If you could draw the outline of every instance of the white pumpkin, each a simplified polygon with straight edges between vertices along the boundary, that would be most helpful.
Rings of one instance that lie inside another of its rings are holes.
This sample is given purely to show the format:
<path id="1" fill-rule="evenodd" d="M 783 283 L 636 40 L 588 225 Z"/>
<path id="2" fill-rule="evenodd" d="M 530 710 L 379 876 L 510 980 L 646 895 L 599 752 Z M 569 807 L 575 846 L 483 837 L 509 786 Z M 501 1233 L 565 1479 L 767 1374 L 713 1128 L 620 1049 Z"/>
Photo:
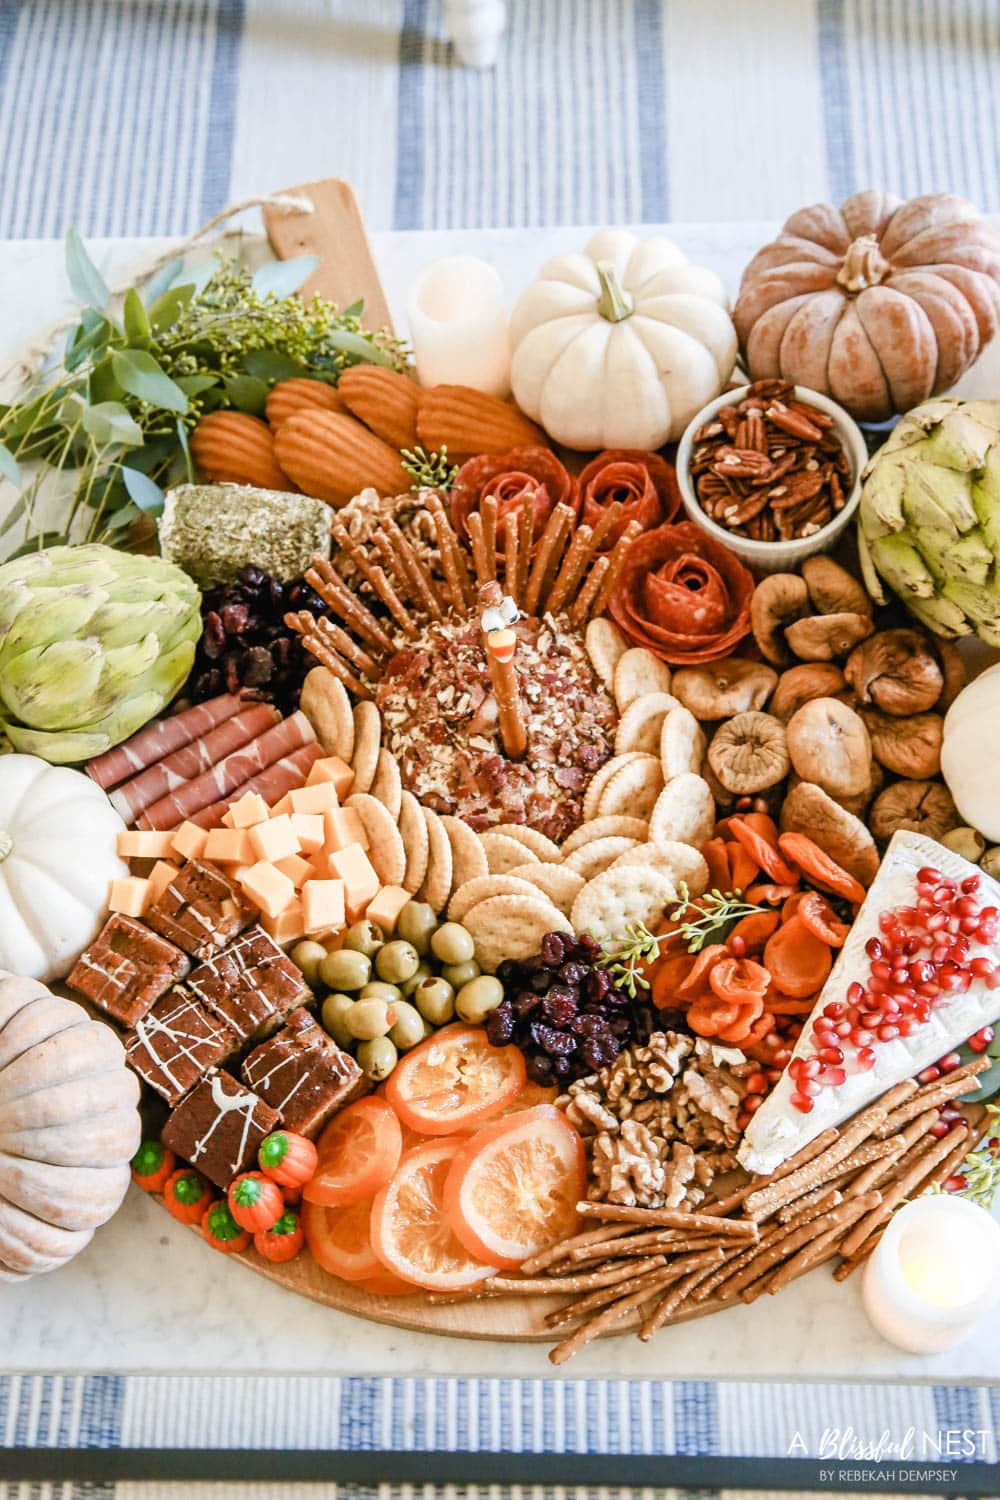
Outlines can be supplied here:
<path id="1" fill-rule="evenodd" d="M 0 757 L 0 968 L 44 982 L 66 976 L 79 954 L 95 936 L 106 914 L 110 881 L 129 872 L 116 853 L 117 836 L 126 827 L 104 793 L 87 775 L 64 767 L 56 767 L 33 755 L 14 754 Z"/>
<path id="2" fill-rule="evenodd" d="M 1000 733 L 1000 664 L 996 664 L 979 675 L 960 692 L 945 716 L 941 757 L 941 768 L 950 793 L 964 821 L 993 842 L 1000 842 L 1000 795 L 995 760 L 996 746 Z"/>
<path id="3" fill-rule="evenodd" d="M 576 449 L 628 448 L 653 449 L 678 438 L 692 417 L 724 388 L 736 360 L 737 340 L 722 282 L 711 270 L 691 264 L 677 246 L 665 238 L 638 239 L 624 230 L 605 230 L 592 237 L 584 252 L 550 259 L 516 303 L 511 317 L 512 389 L 518 405 L 556 441 Z"/>

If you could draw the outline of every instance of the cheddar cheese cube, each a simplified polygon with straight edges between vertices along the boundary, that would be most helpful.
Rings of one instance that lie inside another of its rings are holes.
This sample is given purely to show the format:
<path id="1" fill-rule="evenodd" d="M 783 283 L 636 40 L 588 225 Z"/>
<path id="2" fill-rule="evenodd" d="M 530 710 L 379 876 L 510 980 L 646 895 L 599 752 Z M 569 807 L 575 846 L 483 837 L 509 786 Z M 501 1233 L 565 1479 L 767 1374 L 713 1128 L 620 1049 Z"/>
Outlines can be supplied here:
<path id="1" fill-rule="evenodd" d="M 188 819 L 172 832 L 172 852 L 186 860 L 199 859 L 203 852 L 209 832 Z"/>
<path id="2" fill-rule="evenodd" d="M 303 884 L 301 896 L 307 934 L 341 930 L 345 925 L 345 886 L 341 879 L 330 879 L 322 880 L 312 879 Z"/>
<path id="3" fill-rule="evenodd" d="M 291 855 L 300 853 L 301 847 L 299 840 L 288 814 L 274 816 L 267 822 L 259 824 L 248 831 L 250 843 L 259 860 L 274 863 Z"/>
<path id="4" fill-rule="evenodd" d="M 108 904 L 110 911 L 135 918 L 142 917 L 149 904 L 149 884 L 148 879 L 130 876 L 112 880 Z"/>
<path id="5" fill-rule="evenodd" d="M 291 820 L 294 831 L 299 839 L 301 850 L 305 855 L 313 855 L 323 848 L 325 836 L 324 820 L 322 814 L 291 813 Z"/>
<path id="6" fill-rule="evenodd" d="M 288 794 L 293 813 L 310 814 L 322 814 L 329 808 L 336 807 L 339 801 L 336 786 L 331 782 L 327 781 L 291 790 Z"/>
<path id="7" fill-rule="evenodd" d="M 204 848 L 202 858 L 221 864 L 230 864 L 245 865 L 253 862 L 255 852 L 250 843 L 248 831 L 241 829 L 230 829 L 222 827 L 210 830 Z"/>
<path id="8" fill-rule="evenodd" d="M 305 785 L 312 786 L 328 781 L 334 785 L 339 800 L 343 801 L 350 792 L 353 785 L 354 775 L 352 768 L 340 757 L 333 756 L 319 759 L 312 765 Z"/>
<path id="9" fill-rule="evenodd" d="M 267 804 L 259 794 L 247 792 L 229 807 L 225 820 L 230 820 L 233 829 L 248 829 L 268 819 L 271 814 Z"/>
<path id="10" fill-rule="evenodd" d="M 265 914 L 275 919 L 295 899 L 295 888 L 290 878 L 268 861 L 260 860 L 242 873 L 238 879 L 247 897 Z"/>
<path id="11" fill-rule="evenodd" d="M 151 906 L 157 902 L 165 889 L 180 872 L 180 866 L 168 861 L 158 860 L 147 878 L 148 888 L 147 906 Z"/>
<path id="12" fill-rule="evenodd" d="M 270 815 L 272 818 L 284 815 L 290 815 L 293 810 L 289 794 L 285 793 L 270 809 Z"/>
<path id="13" fill-rule="evenodd" d="M 355 808 L 335 807 L 327 810 L 324 814 L 324 847 L 329 852 L 347 848 L 352 845 L 358 845 L 363 849 L 367 849 L 369 845 L 368 837 L 363 822 Z"/>
<path id="14" fill-rule="evenodd" d="M 173 831 L 131 830 L 120 833 L 117 837 L 117 853 L 121 859 L 166 859 L 173 851 Z"/>
<path id="15" fill-rule="evenodd" d="M 290 879 L 297 890 L 303 886 L 305 882 L 314 878 L 314 872 L 310 862 L 298 854 L 288 856 L 276 862 L 274 866 Z"/>
<path id="16" fill-rule="evenodd" d="M 263 911 L 260 918 L 261 925 L 277 944 L 286 946 L 299 940 L 305 936 L 305 922 L 302 902 L 296 899 L 274 918 Z"/>
<path id="17" fill-rule="evenodd" d="M 380 886 L 379 878 L 364 849 L 358 844 L 351 844 L 345 848 L 329 853 L 329 865 L 332 876 L 343 881 L 345 905 L 347 920 L 352 923 L 365 914 L 368 905 L 376 895 Z"/>
<path id="18" fill-rule="evenodd" d="M 365 914 L 367 919 L 377 924 L 384 932 L 387 937 L 391 937 L 395 930 L 399 915 L 402 909 L 412 898 L 411 893 L 400 886 L 387 885 L 381 888 L 368 906 Z"/>

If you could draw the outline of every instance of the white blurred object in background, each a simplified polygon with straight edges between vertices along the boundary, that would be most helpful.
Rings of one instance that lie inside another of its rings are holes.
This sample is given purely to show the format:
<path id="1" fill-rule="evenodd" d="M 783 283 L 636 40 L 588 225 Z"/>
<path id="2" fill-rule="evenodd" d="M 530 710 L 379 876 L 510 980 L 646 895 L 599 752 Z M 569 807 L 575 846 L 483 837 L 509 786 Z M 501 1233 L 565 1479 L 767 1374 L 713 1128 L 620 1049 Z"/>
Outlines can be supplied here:
<path id="1" fill-rule="evenodd" d="M 500 41 L 506 26 L 506 8 L 504 0 L 445 0 L 445 25 L 447 33 L 454 45 L 457 58 L 464 65 L 476 68 L 489 68 L 495 65 L 498 59 Z"/>
<path id="2" fill-rule="evenodd" d="M 420 383 L 426 387 L 445 383 L 466 385 L 499 398 L 509 394 L 510 350 L 502 280 L 492 265 L 475 255 L 457 255 L 432 261 L 418 272 L 409 289 L 407 312 L 409 331 Z"/>

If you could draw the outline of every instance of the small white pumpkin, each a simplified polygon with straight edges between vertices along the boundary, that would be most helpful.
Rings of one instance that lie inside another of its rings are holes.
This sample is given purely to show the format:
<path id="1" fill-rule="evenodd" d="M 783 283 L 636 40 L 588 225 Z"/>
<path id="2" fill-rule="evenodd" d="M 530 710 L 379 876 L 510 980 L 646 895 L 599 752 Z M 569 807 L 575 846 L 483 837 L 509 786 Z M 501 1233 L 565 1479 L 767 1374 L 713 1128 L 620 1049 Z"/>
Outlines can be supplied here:
<path id="1" fill-rule="evenodd" d="M 945 716 L 941 754 L 941 768 L 950 793 L 964 821 L 993 842 L 1000 841 L 1000 798 L 995 761 L 995 746 L 1000 733 L 1000 664 L 995 664 L 979 675 L 960 692 Z"/>
<path id="2" fill-rule="evenodd" d="M 677 246 L 663 237 L 641 241 L 625 230 L 605 230 L 592 237 L 584 252 L 550 259 L 516 303 L 511 317 L 512 389 L 518 405 L 556 441 L 576 449 L 626 448 L 655 449 L 679 437 L 690 419 L 723 389 L 736 361 L 737 339 L 723 284 L 713 271 L 691 264 Z"/>
<path id="3" fill-rule="evenodd" d="M 140 1143 L 139 1082 L 127 1066 L 122 1042 L 107 1024 L 92 1020 L 80 1004 L 51 994 L 42 984 L 0 971 L 0 1281 L 16 1280 L 55 1269 L 77 1254 L 119 1207 L 129 1184 L 129 1164 Z"/>
<path id="4" fill-rule="evenodd" d="M 129 872 L 116 853 L 117 836 L 126 827 L 102 790 L 84 774 L 64 767 L 56 767 L 33 755 L 14 754 L 0 757 L 0 968 L 44 982 L 65 976 L 81 952 L 95 936 L 106 914 L 110 881 Z"/>

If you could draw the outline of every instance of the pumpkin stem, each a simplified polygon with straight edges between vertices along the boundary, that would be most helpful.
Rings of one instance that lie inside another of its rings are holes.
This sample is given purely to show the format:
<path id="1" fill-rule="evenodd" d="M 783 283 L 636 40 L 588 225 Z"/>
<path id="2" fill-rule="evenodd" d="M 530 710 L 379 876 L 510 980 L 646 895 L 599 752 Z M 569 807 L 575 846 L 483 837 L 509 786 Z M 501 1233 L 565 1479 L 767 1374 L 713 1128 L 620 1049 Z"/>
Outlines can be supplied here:
<path id="1" fill-rule="evenodd" d="M 0 829 L 0 863 L 10 855 L 14 847 L 14 841 L 12 835 L 5 830 Z"/>
<path id="2" fill-rule="evenodd" d="M 606 320 L 613 323 L 618 323 L 631 316 L 634 311 L 634 300 L 622 285 L 613 262 L 606 260 L 596 261 L 596 268 L 602 290 L 597 302 L 597 311 Z"/>
<path id="3" fill-rule="evenodd" d="M 890 264 L 881 253 L 876 235 L 871 234 L 858 237 L 849 246 L 835 280 L 849 293 L 856 294 L 881 283 L 891 269 Z"/>

